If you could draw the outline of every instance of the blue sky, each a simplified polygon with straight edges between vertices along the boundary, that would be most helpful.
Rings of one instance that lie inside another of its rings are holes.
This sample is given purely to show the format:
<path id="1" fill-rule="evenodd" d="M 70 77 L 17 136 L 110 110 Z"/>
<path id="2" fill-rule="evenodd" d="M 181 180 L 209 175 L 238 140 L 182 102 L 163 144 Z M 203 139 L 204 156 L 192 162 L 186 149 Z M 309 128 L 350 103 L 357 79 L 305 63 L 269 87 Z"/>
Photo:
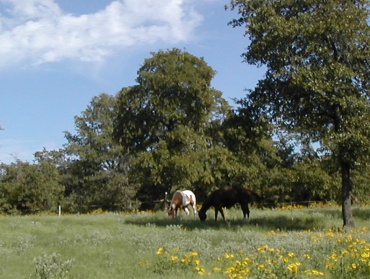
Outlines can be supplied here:
<path id="1" fill-rule="evenodd" d="M 0 133 L 0 162 L 9 163 L 18 160 L 33 162 L 35 151 L 59 149 L 65 144 L 64 131 L 75 133 L 74 118 L 86 109 L 93 97 L 103 93 L 116 94 L 123 87 L 134 85 L 138 70 L 150 53 L 177 47 L 205 60 L 217 73 L 212 85 L 216 89 L 222 91 L 224 97 L 232 104 L 232 99 L 244 97 L 246 88 L 252 89 L 264 73 L 263 69 L 242 62 L 241 55 L 249 41 L 244 37 L 242 28 L 233 28 L 226 24 L 237 15 L 234 11 L 224 11 L 224 5 L 230 2 L 225 0 L 77 0 L 0 0 L 0 125 L 3 129 Z"/>

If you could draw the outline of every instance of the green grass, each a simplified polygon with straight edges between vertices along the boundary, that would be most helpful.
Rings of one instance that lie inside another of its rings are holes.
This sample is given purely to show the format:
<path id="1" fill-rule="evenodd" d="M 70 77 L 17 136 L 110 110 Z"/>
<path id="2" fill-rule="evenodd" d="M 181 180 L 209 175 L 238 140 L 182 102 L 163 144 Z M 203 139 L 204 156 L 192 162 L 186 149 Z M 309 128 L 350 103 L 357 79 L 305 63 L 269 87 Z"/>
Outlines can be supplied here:
<path id="1" fill-rule="evenodd" d="M 353 208 L 357 229 L 347 232 L 342 230 L 341 210 L 338 206 L 330 208 L 307 208 L 288 210 L 251 210 L 251 219 L 248 224 L 241 219 L 241 209 L 232 209 L 225 212 L 230 223 L 213 222 L 214 212 L 209 209 L 207 222 L 201 222 L 190 217 L 180 220 L 170 221 L 164 212 L 150 213 L 115 214 L 50 216 L 44 216 L 0 217 L 1 234 L 0 245 L 0 278 L 100 278 L 197 278 L 201 277 L 216 278 L 297 278 L 316 278 L 315 273 L 320 278 L 366 278 L 370 271 L 368 264 L 370 260 L 370 207 Z"/>

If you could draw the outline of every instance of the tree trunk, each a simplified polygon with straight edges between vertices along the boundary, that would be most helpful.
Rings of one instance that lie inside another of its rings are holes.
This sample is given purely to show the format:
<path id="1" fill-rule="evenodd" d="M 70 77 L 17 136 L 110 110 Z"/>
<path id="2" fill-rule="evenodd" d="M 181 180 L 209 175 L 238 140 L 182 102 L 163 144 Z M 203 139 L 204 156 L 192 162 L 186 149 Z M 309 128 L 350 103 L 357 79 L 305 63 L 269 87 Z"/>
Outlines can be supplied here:
<path id="1" fill-rule="evenodd" d="M 351 228 L 355 227 L 354 219 L 352 215 L 351 203 L 351 199 L 352 187 L 350 179 L 350 166 L 347 162 L 342 162 L 341 164 L 342 178 L 342 209 L 343 223 L 343 227 Z"/>

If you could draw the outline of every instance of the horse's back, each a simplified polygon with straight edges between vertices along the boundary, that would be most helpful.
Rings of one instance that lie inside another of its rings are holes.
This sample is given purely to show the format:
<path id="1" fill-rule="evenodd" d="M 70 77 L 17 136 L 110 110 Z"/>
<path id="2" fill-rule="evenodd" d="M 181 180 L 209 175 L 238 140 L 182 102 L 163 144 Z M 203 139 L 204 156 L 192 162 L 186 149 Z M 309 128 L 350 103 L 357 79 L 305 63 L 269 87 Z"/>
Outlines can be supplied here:
<path id="1" fill-rule="evenodd" d="M 231 193 L 229 193 L 229 190 L 221 189 L 216 189 L 208 196 L 204 204 L 208 205 L 206 206 L 208 207 L 212 206 L 217 207 L 230 207 L 233 205 L 232 202 L 233 198 L 231 198 Z"/>
<path id="2" fill-rule="evenodd" d="M 185 190 L 181 192 L 189 198 L 189 200 L 192 200 L 195 205 L 196 203 L 196 197 L 194 193 L 190 190 Z"/>
<path id="3" fill-rule="evenodd" d="M 237 203 L 240 202 L 240 197 L 238 192 L 234 189 L 227 189 L 229 190 L 224 190 L 223 195 L 222 193 L 223 206 L 229 208 L 233 206 Z"/>
<path id="4" fill-rule="evenodd" d="M 220 206 L 224 207 L 229 208 L 233 206 L 238 203 L 247 203 L 250 201 L 251 195 L 251 191 L 242 187 L 240 188 L 222 189 L 218 189 L 212 192 L 210 196 L 209 197 L 212 202 L 214 206 Z"/>
<path id="5" fill-rule="evenodd" d="M 182 198 L 182 193 L 181 191 L 177 191 L 173 194 L 171 202 L 175 202 L 175 201 L 183 199 Z"/>
<path id="6" fill-rule="evenodd" d="M 252 190 L 241 187 L 242 188 L 238 188 L 237 190 L 239 194 L 237 195 L 240 197 L 242 202 L 250 202 L 254 199 L 256 199 L 258 203 L 260 200 L 260 198 L 258 194 L 253 191 Z"/>

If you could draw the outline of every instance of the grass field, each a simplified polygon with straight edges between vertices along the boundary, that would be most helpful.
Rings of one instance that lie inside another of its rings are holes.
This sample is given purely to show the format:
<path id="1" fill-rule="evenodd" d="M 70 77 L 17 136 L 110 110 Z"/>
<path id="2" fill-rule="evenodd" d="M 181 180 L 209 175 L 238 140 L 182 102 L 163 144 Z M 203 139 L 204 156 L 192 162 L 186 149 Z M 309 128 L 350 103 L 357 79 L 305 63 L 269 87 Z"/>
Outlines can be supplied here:
<path id="1" fill-rule="evenodd" d="M 85 279 L 104 278 L 294 278 L 369 278 L 370 270 L 370 207 L 353 208 L 357 228 L 350 231 L 342 231 L 341 209 L 337 207 L 316 208 L 284 209 L 286 210 L 251 209 L 251 219 L 248 224 L 241 220 L 241 210 L 231 209 L 226 212 L 230 222 L 213 221 L 213 210 L 208 211 L 208 218 L 206 222 L 201 222 L 192 218 L 170 222 L 164 212 L 140 212 L 128 214 L 105 213 L 88 215 L 45 216 L 0 217 L 1 234 L 0 245 L 0 278 L 81 278 Z"/>

